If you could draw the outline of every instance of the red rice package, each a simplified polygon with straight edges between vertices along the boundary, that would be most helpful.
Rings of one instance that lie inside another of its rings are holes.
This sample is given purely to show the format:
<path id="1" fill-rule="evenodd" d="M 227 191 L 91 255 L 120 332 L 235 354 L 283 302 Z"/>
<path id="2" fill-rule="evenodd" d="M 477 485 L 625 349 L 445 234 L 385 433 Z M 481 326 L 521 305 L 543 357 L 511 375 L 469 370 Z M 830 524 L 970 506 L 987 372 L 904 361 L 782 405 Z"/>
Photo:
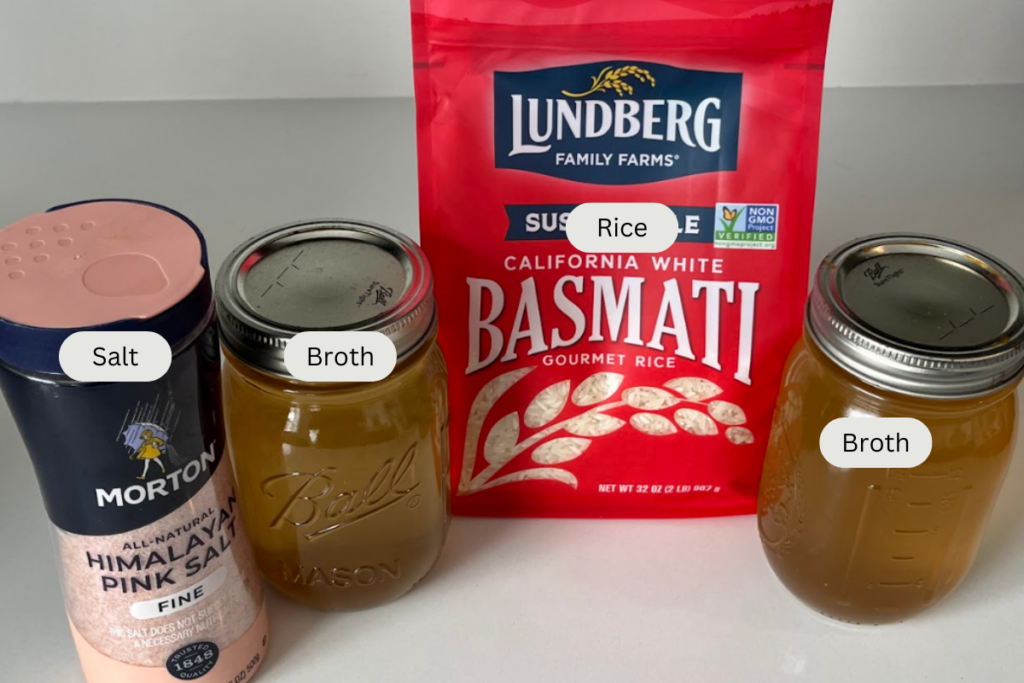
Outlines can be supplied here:
<path id="1" fill-rule="evenodd" d="M 764 451 L 784 361 L 800 330 L 807 286 L 824 57 L 832 0 L 413 0 L 422 243 L 435 270 L 441 339 L 450 370 L 452 471 L 455 513 L 513 516 L 652 517 L 753 513 Z M 583 254 L 566 239 L 565 220 L 573 207 L 590 202 L 655 202 L 669 206 L 680 221 L 677 241 L 659 254 Z"/>

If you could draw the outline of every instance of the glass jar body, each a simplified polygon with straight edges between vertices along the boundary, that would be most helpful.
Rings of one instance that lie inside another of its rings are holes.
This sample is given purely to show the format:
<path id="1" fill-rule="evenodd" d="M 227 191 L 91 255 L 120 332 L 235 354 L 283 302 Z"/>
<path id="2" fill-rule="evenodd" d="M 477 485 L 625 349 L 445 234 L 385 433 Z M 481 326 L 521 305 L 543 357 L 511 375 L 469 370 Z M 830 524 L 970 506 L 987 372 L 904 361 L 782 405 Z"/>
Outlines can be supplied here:
<path id="1" fill-rule="evenodd" d="M 242 507 L 251 517 L 247 522 L 262 572 L 279 591 L 296 602 L 319 609 L 350 610 L 372 607 L 403 595 L 428 573 L 440 555 L 450 520 L 447 371 L 434 335 L 408 358 L 402 359 L 388 379 L 366 384 L 313 385 L 266 374 L 242 362 L 225 347 L 223 381 L 228 444 L 235 460 Z"/>
<path id="2" fill-rule="evenodd" d="M 783 584 L 802 601 L 826 615 L 844 621 L 873 624 L 900 621 L 930 607 L 952 592 L 971 567 L 1015 446 L 1017 415 L 1016 384 L 980 398 L 945 400 L 914 398 L 885 391 L 865 384 L 827 358 L 806 334 L 791 353 L 783 378 L 762 477 L 758 517 L 760 535 L 769 563 Z M 934 445 L 926 462 L 912 469 L 841 469 L 829 464 L 819 452 L 820 431 L 834 419 L 844 417 L 913 417 L 929 427 Z"/>

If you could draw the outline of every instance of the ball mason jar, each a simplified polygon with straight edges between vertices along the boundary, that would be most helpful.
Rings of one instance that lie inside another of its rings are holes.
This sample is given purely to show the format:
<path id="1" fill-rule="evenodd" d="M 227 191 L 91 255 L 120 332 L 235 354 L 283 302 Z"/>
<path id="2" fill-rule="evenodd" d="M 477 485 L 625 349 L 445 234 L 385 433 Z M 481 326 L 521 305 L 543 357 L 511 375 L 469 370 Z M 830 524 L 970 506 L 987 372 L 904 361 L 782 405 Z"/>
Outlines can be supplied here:
<path id="1" fill-rule="evenodd" d="M 351 610 L 372 607 L 403 595 L 430 571 L 440 555 L 450 519 L 447 371 L 437 340 L 437 321 L 430 266 L 419 247 L 408 238 L 380 226 L 349 221 L 314 221 L 294 224 L 266 232 L 237 248 L 222 268 L 216 285 L 223 342 L 223 386 L 227 439 L 236 464 L 241 498 L 260 568 L 277 590 L 298 603 L 326 610 Z M 399 360 L 389 377 L 372 383 L 309 383 L 291 377 L 284 363 L 284 345 L 296 333 L 315 330 L 380 331 L 394 342 Z"/>
<path id="2" fill-rule="evenodd" d="M 1019 275 L 995 258 L 958 242 L 918 235 L 876 236 L 840 247 L 821 263 L 809 300 L 803 337 L 793 350 L 784 374 L 762 476 L 758 517 L 760 536 L 770 565 L 784 585 L 803 602 L 830 617 L 849 622 L 874 624 L 901 621 L 935 604 L 954 590 L 971 566 L 1015 447 L 1018 387 L 1024 359 L 1024 285 Z M 833 419 L 850 417 L 910 417 L 922 421 L 932 434 L 933 447 L 925 463 L 913 468 L 838 468 L 826 461 L 819 449 L 820 433 Z"/>

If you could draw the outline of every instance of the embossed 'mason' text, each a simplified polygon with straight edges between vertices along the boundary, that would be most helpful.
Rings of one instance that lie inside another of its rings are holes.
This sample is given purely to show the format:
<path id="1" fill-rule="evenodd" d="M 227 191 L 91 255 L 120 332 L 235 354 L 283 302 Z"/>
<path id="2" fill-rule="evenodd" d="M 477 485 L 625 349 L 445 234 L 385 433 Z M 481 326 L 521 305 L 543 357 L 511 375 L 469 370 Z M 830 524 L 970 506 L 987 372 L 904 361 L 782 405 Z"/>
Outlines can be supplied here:
<path id="1" fill-rule="evenodd" d="M 336 567 L 302 566 L 290 566 L 283 562 L 278 563 L 282 578 L 285 582 L 309 587 L 316 586 L 324 586 L 340 588 L 364 587 L 378 584 L 401 578 L 402 574 L 399 560 L 395 559 L 390 564 L 383 562 L 359 566 L 355 568 Z"/>
<path id="2" fill-rule="evenodd" d="M 419 505 L 420 495 L 412 495 L 419 485 L 412 470 L 417 448 L 414 444 L 399 459 L 389 458 L 377 469 L 364 486 L 341 490 L 337 488 L 333 478 L 336 468 L 324 468 L 312 473 L 294 472 L 268 478 L 261 484 L 262 491 L 270 498 L 283 500 L 284 504 L 270 524 L 271 528 L 279 528 L 284 525 L 310 529 L 304 535 L 310 541 L 351 525 L 404 500 L 410 509 Z"/>

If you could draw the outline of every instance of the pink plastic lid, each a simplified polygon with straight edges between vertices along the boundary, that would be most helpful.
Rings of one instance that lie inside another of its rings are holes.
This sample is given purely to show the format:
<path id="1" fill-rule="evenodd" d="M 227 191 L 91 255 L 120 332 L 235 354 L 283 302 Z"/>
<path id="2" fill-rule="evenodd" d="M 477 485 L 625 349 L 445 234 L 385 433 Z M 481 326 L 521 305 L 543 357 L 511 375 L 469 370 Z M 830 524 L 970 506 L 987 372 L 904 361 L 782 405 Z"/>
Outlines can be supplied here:
<path id="1" fill-rule="evenodd" d="M 204 276 L 201 241 L 191 226 L 177 216 L 161 209 L 137 203 L 112 201 L 87 203 L 28 217 L 0 230 L 0 318 L 32 327 L 61 329 L 91 327 L 128 319 L 148 319 L 163 313 L 187 296 Z"/>

